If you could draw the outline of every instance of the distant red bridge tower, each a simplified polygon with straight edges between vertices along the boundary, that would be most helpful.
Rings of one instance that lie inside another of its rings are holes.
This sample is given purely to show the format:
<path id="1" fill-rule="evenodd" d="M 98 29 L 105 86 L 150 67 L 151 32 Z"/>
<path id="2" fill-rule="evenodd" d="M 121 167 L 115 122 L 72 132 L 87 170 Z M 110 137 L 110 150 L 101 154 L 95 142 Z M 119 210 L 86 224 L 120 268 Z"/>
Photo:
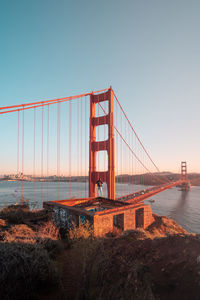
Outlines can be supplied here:
<path id="1" fill-rule="evenodd" d="M 182 185 L 182 190 L 189 190 L 190 188 L 190 184 L 188 180 L 187 167 L 187 163 L 184 161 L 182 161 L 181 164 L 181 180 L 185 181 Z"/>
<path id="2" fill-rule="evenodd" d="M 96 183 L 99 178 L 107 184 L 107 188 L 108 198 L 115 199 L 115 151 L 114 128 L 114 100 L 112 88 L 111 86 L 107 92 L 95 95 L 91 93 L 90 100 L 90 131 L 89 154 L 89 197 L 96 197 L 97 193 L 96 188 Z M 96 165 L 97 151 L 107 151 L 108 157 L 108 170 L 100 172 L 97 168 Z M 108 125 L 108 139 L 105 141 L 96 141 L 96 128 L 101 125 Z M 104 116 L 96 117 L 95 111 L 95 107 L 97 103 L 103 102 L 108 100 L 108 114 Z"/>
<path id="3" fill-rule="evenodd" d="M 187 165 L 185 161 L 182 161 L 181 164 L 181 179 L 184 180 L 188 180 L 187 171 Z"/>

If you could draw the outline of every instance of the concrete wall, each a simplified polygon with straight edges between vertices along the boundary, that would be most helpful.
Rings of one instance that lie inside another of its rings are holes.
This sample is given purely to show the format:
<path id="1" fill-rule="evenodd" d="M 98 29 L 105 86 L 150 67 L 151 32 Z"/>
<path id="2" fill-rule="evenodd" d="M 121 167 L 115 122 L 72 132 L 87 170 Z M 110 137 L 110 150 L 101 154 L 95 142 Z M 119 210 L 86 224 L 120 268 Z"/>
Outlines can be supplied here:
<path id="1" fill-rule="evenodd" d="M 113 230 L 113 215 L 111 214 L 101 216 L 97 215 L 94 216 L 94 236 L 99 237 L 105 236 L 108 232 L 112 232 Z"/>
<path id="2" fill-rule="evenodd" d="M 105 236 L 108 232 L 112 232 L 113 230 L 113 216 L 119 214 L 124 214 L 124 231 L 129 230 L 135 230 L 136 228 L 136 222 L 135 218 L 136 210 L 142 208 L 144 208 L 144 229 L 148 227 L 153 222 L 152 211 L 150 205 L 146 205 L 142 204 L 144 205 L 139 205 L 136 207 L 131 208 L 110 213 L 107 213 L 103 215 L 95 215 L 94 218 L 94 236 L 100 237 Z"/>
<path id="3" fill-rule="evenodd" d="M 146 228 L 154 222 L 154 217 L 153 219 L 151 207 L 150 205 L 145 205 L 144 208 L 144 216 L 145 214 L 144 223 L 144 229 Z"/>

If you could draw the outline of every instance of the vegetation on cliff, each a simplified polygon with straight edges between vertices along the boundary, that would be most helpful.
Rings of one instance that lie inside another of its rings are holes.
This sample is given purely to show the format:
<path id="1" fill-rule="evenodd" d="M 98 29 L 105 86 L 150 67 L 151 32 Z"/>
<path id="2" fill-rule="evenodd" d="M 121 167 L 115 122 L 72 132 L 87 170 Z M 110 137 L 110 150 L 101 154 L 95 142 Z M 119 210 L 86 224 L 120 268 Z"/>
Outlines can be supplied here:
<path id="1" fill-rule="evenodd" d="M 199 299 L 200 291 L 200 235 L 190 234 L 171 219 L 154 215 L 154 223 L 146 230 L 142 229 L 127 231 L 122 233 L 118 231 L 100 239 L 93 239 L 90 224 L 69 230 L 65 228 L 59 231 L 57 227 L 49 220 L 44 212 L 30 212 L 26 207 L 10 207 L 0 213 L 0 281 L 1 298 L 6 299 L 93 299 L 132 299 L 136 300 L 179 299 Z M 20 216 L 24 213 L 22 223 L 19 223 L 18 211 Z"/>

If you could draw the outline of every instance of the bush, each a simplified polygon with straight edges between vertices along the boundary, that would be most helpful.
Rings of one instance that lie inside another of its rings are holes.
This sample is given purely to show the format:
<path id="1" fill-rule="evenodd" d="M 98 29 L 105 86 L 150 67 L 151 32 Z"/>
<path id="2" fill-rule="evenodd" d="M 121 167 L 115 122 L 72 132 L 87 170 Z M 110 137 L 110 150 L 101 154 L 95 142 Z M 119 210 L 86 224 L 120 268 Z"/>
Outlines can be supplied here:
<path id="1" fill-rule="evenodd" d="M 49 221 L 45 223 L 39 227 L 38 233 L 37 233 L 40 238 L 43 239 L 47 239 L 56 240 L 60 239 L 59 229 L 58 228 L 52 221 Z"/>
<path id="2" fill-rule="evenodd" d="M 8 230 L 2 233 L 3 237 L 2 239 L 4 242 L 11 243 L 17 243 L 36 244 L 40 244 L 43 248 L 47 250 L 50 256 L 54 258 L 56 255 L 62 251 L 64 246 L 63 245 L 60 240 L 59 230 L 53 223 L 49 221 L 49 222 L 45 223 L 40 227 L 39 227 L 38 231 L 35 231 L 28 226 L 23 224 L 13 226 Z"/>
<path id="3" fill-rule="evenodd" d="M 58 240 L 52 240 L 47 238 L 45 239 L 44 239 L 40 241 L 40 245 L 47 251 L 50 257 L 50 258 L 55 259 L 57 255 L 61 253 L 63 250 L 64 252 L 65 247 L 62 241 Z"/>
<path id="4" fill-rule="evenodd" d="M 24 218 L 27 217 L 28 213 L 30 216 L 31 212 L 29 211 L 29 207 L 26 205 L 10 205 L 2 210 L 0 214 L 1 218 L 6 219 L 9 223 L 18 224 L 23 223 Z"/>
<path id="5" fill-rule="evenodd" d="M 109 300 L 132 299 L 142 300 L 143 299 L 154 299 L 151 288 L 151 277 L 149 268 L 136 260 L 132 253 L 123 253 L 118 239 L 110 243 L 109 239 L 96 242 L 96 245 L 88 244 L 91 250 L 87 249 L 87 253 L 83 271 L 83 278 L 82 287 L 78 299 L 99 299 Z M 115 242 L 116 247 L 112 247 Z M 123 248 L 124 252 L 127 251 Z M 128 242 L 126 246 L 128 247 Z"/>
<path id="6" fill-rule="evenodd" d="M 8 242 L 9 243 L 13 242 L 17 243 L 21 242 L 22 243 L 28 243 L 35 244 L 36 242 L 36 234 L 31 228 L 26 225 L 22 224 L 18 225 L 16 225 L 11 227 L 9 230 L 4 232 L 4 239 L 3 237 L 4 242 Z"/>
<path id="7" fill-rule="evenodd" d="M 21 204 L 19 205 L 11 205 L 3 209 L 0 213 L 0 218 L 7 220 L 8 223 L 13 224 L 22 224 L 26 222 L 26 221 L 36 223 L 39 221 L 43 221 L 48 219 L 48 215 L 47 215 L 45 210 L 35 211 L 30 211 L 28 204 Z"/>
<path id="8" fill-rule="evenodd" d="M 78 239 L 87 239 L 92 237 L 93 235 L 93 227 L 88 220 L 87 220 L 85 224 L 80 224 L 79 227 L 74 224 L 73 223 L 73 227 L 69 230 L 68 235 L 69 235 L 69 239 L 73 240 Z"/>
<path id="9" fill-rule="evenodd" d="M 59 279 L 58 274 L 53 263 L 50 259 L 46 250 L 44 250 L 41 246 L 37 245 L 26 244 L 6 243 L 0 243 L 0 283 L 1 299 L 30 299 L 35 291 L 48 285 L 54 285 L 59 283 Z"/>

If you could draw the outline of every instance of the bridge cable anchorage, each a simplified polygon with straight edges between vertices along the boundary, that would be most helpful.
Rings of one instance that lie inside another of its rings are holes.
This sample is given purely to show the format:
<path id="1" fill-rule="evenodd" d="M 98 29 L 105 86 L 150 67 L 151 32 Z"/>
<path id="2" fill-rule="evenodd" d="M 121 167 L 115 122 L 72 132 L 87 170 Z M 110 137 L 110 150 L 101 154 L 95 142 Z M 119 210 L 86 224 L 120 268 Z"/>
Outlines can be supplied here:
<path id="1" fill-rule="evenodd" d="M 40 107 L 55 104 L 65 102 L 77 99 L 81 97 L 87 96 L 91 95 L 91 91 L 87 93 L 78 95 L 67 97 L 50 100 L 41 101 L 37 102 L 28 103 L 17 105 L 2 107 L 0 107 L 0 110 L 4 110 L 6 111 L 4 111 L 0 112 L 0 114 L 4 114 L 19 111 L 24 110 L 31 109 L 35 107 Z M 101 90 L 92 92 L 95 94 L 98 93 L 105 91 L 109 90 L 108 89 L 105 89 Z M 18 108 L 16 109 L 12 110 L 14 109 L 12 108 Z M 6 110 L 5 109 L 8 109 Z"/>
<path id="2" fill-rule="evenodd" d="M 166 182 L 162 180 L 151 172 L 143 163 L 131 148 L 130 146 L 123 137 L 122 135 L 116 127 L 115 125 L 114 129 L 115 127 L 115 130 L 121 138 L 122 141 L 124 142 L 131 152 L 135 157 L 138 161 L 145 169 L 147 171 L 154 177 L 159 181 L 163 183 L 164 183 Z M 105 114 L 105 111 L 100 103 L 98 103 L 101 108 L 104 112 Z"/>

